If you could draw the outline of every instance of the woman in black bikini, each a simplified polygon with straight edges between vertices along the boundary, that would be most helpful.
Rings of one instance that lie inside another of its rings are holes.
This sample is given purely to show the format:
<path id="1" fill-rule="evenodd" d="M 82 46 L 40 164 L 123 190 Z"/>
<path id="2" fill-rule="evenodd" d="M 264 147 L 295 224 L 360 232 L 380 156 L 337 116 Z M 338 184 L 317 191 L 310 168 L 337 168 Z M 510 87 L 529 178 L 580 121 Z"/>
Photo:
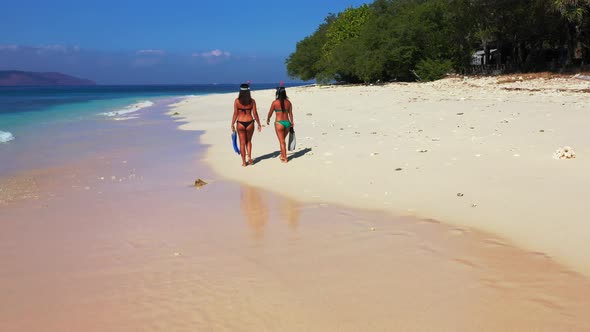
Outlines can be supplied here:
<path id="1" fill-rule="evenodd" d="M 236 121 L 237 123 L 237 130 L 240 142 L 240 151 L 243 164 L 241 166 L 253 165 L 253 161 L 251 157 L 252 144 L 251 140 L 254 132 L 254 119 L 258 125 L 258 131 L 261 132 L 261 127 L 256 107 L 255 100 L 251 98 L 250 89 L 249 84 L 241 84 L 239 94 L 234 103 L 234 110 L 231 127 L 233 133 L 236 131 Z M 246 154 L 249 160 L 246 163 Z"/>
<path id="2" fill-rule="evenodd" d="M 287 152 L 285 139 L 290 130 L 294 125 L 292 109 L 292 104 L 288 98 L 284 86 L 279 86 L 276 91 L 276 99 L 271 104 L 269 112 L 267 116 L 267 125 L 269 125 L 273 112 L 276 116 L 275 129 L 279 142 L 281 154 L 280 159 L 283 163 L 287 163 L 288 161 L 286 153 Z"/>

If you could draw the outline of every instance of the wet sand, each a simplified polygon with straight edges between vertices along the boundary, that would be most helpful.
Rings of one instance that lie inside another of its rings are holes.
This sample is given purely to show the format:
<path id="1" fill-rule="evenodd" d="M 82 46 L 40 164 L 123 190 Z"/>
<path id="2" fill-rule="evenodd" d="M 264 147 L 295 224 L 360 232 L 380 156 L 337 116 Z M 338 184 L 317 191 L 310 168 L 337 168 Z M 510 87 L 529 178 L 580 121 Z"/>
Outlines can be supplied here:
<path id="1" fill-rule="evenodd" d="M 379 212 L 353 209 L 325 203 L 305 203 L 249 186 L 225 180 L 201 163 L 205 150 L 198 145 L 201 132 L 175 130 L 176 122 L 146 113 L 141 115 L 141 126 L 123 126 L 114 132 L 136 138 L 136 142 L 106 149 L 92 157 L 22 174 L 9 174 L 10 179 L 31 179 L 35 184 L 36 196 L 4 201 L 0 207 L 0 331 L 351 331 L 366 330 L 441 331 L 506 330 L 529 331 L 584 331 L 590 329 L 586 315 L 590 302 L 590 281 L 541 253 L 523 250 L 492 234 L 410 217 L 395 217 Z M 198 177 L 210 183 L 198 190 L 190 185 Z"/>

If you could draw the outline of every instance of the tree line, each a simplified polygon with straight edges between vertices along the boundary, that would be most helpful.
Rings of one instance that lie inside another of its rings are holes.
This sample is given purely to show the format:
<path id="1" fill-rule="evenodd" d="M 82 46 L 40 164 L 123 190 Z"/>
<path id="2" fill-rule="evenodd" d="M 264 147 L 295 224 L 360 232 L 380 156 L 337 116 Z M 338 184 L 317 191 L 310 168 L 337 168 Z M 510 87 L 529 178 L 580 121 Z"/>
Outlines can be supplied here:
<path id="1" fill-rule="evenodd" d="M 288 74 L 293 78 L 323 82 L 338 81 L 352 83 L 386 81 L 436 80 L 451 72 L 469 72 L 475 66 L 504 65 L 506 70 L 525 72 L 544 70 L 564 70 L 582 67 L 590 58 L 590 0 L 375 0 L 370 4 L 357 7 L 350 7 L 337 14 L 329 14 L 313 33 L 297 43 L 296 49 L 286 60 Z"/>

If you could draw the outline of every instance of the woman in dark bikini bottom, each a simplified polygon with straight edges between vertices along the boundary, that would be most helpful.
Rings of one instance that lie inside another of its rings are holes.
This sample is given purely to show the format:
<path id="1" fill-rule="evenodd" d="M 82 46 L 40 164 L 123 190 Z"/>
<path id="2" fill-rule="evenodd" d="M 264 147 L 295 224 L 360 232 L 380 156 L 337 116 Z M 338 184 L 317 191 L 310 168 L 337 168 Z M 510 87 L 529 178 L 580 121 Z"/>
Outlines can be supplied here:
<path id="1" fill-rule="evenodd" d="M 256 107 L 255 100 L 251 98 L 249 84 L 242 84 L 240 87 L 240 92 L 234 103 L 234 110 L 231 128 L 234 133 L 236 130 L 235 122 L 238 122 L 237 130 L 240 141 L 240 152 L 242 160 L 242 166 L 253 165 L 253 161 L 251 156 L 252 148 L 252 142 L 251 142 L 254 131 L 254 126 L 253 122 L 256 121 L 258 125 L 258 131 L 261 132 L 261 127 Z M 248 161 L 245 160 L 247 156 Z"/>
<path id="2" fill-rule="evenodd" d="M 246 129 L 255 121 L 253 120 L 249 121 L 238 121 L 236 122 L 242 125 L 244 129 Z"/>

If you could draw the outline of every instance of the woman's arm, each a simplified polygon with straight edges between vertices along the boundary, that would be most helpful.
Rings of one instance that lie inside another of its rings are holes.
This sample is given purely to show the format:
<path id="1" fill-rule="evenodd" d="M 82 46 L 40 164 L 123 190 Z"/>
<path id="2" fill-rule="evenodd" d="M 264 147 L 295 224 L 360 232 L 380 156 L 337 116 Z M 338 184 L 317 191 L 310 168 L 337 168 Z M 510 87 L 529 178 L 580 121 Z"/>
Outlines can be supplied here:
<path id="1" fill-rule="evenodd" d="M 274 100 L 271 104 L 267 117 L 267 121 L 266 122 L 268 126 L 270 122 L 270 120 L 274 111 L 274 106 L 273 108 L 274 102 Z"/>
<path id="2" fill-rule="evenodd" d="M 253 116 L 258 125 L 258 130 L 260 133 L 261 129 L 261 125 L 259 120 L 259 116 L 258 116 L 256 103 L 254 99 L 252 99 L 253 109 L 252 107 Z"/>
<path id="3" fill-rule="evenodd" d="M 236 132 L 235 125 L 237 119 L 238 111 L 237 100 L 235 100 L 234 103 L 234 111 L 232 119 L 231 128 L 232 132 Z"/>

